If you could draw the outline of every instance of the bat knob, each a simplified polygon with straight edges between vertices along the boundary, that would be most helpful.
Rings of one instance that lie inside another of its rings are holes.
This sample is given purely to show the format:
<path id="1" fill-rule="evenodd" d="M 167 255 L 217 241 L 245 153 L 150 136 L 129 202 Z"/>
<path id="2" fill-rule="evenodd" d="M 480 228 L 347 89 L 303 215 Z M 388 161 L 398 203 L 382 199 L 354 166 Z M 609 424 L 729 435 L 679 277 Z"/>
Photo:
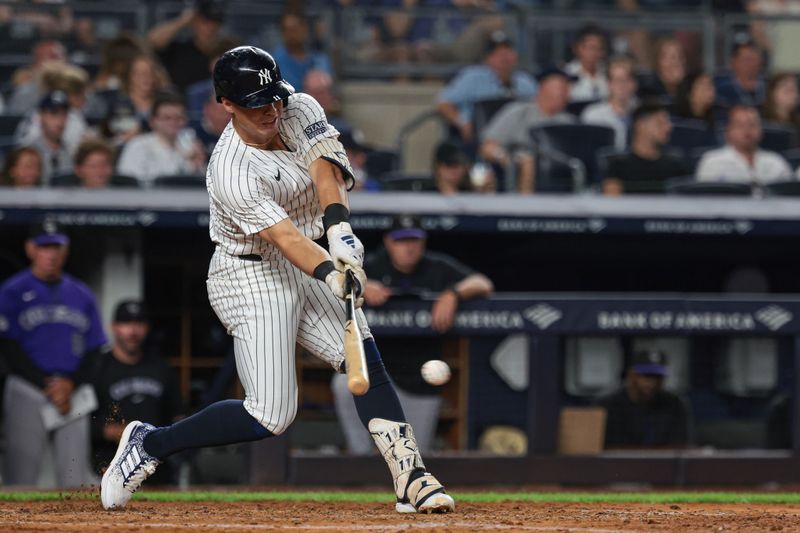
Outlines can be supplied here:
<path id="1" fill-rule="evenodd" d="M 354 376 L 348 378 L 348 388 L 350 392 L 354 395 L 360 396 L 365 394 L 369 389 L 369 383 L 360 376 Z"/>

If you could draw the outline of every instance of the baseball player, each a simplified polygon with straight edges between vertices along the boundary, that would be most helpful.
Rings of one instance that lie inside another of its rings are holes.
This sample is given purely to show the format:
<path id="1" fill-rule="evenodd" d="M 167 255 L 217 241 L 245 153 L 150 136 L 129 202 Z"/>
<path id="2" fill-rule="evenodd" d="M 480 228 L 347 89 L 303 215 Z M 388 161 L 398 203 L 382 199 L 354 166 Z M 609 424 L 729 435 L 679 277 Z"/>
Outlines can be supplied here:
<path id="1" fill-rule="evenodd" d="M 164 458 L 185 449 L 256 440 L 283 433 L 294 419 L 297 408 L 295 349 L 296 342 L 343 373 L 346 269 L 353 271 L 359 301 L 367 280 L 362 267 L 364 248 L 349 224 L 347 189 L 353 182 L 352 171 L 335 128 L 329 125 L 319 104 L 311 96 L 296 92 L 283 78 L 274 58 L 261 49 L 244 45 L 226 52 L 215 65 L 213 76 L 217 100 L 233 115 L 210 158 L 206 177 L 210 201 L 210 237 L 217 246 L 210 263 L 207 285 L 211 305 L 233 338 L 237 370 L 245 391 L 245 399 L 220 401 L 171 426 L 157 428 L 134 420 L 125 428 L 115 456 L 102 479 L 101 495 L 104 508 L 121 508 Z M 397 498 L 396 510 L 401 513 L 454 511 L 454 502 L 436 478 L 426 471 L 411 428 L 406 419 L 360 308 L 357 313 L 372 383 L 368 393 L 354 398 L 360 417 L 389 466 Z M 312 241 L 327 233 L 328 252 Z"/>

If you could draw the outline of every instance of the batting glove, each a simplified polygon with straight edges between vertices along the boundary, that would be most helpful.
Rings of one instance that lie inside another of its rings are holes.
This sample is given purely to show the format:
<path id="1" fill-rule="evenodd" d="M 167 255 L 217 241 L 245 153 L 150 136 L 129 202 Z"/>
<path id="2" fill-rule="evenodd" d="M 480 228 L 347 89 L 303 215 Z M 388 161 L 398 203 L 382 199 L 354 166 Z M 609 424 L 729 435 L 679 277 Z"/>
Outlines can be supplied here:
<path id="1" fill-rule="evenodd" d="M 335 296 L 339 298 L 344 299 L 350 294 L 350 288 L 348 282 L 348 277 L 344 271 L 333 270 L 326 276 L 325 281 Z M 367 279 L 364 271 L 361 267 L 351 268 L 347 269 L 353 272 L 355 280 L 355 291 L 356 299 L 355 304 L 357 308 L 362 306 L 364 301 L 363 294 Z"/>
<path id="2" fill-rule="evenodd" d="M 329 252 L 332 259 L 337 270 L 344 271 L 346 266 L 356 267 L 360 269 L 363 267 L 364 253 L 364 248 L 362 243 L 354 234 L 350 225 L 348 222 L 341 222 L 331 226 L 327 229 L 327 235 L 329 246 Z"/>

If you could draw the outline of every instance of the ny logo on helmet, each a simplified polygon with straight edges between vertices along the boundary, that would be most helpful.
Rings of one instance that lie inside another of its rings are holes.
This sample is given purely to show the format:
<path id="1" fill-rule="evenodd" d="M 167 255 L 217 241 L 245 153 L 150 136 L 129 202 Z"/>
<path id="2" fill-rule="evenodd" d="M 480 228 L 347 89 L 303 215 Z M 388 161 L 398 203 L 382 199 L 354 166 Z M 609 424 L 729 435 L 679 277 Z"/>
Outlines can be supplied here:
<path id="1" fill-rule="evenodd" d="M 260 85 L 265 85 L 272 82 L 272 77 L 270 71 L 266 68 L 262 68 L 258 73 Z"/>

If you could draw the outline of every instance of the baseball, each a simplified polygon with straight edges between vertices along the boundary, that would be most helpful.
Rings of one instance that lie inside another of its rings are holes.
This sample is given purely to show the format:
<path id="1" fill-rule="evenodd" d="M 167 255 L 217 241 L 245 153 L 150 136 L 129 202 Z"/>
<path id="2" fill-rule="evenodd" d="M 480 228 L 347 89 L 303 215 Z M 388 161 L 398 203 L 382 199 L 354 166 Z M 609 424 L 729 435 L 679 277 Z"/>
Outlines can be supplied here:
<path id="1" fill-rule="evenodd" d="M 451 376 L 451 370 L 447 363 L 441 360 L 429 360 L 422 365 L 421 370 L 421 374 L 424 380 L 429 384 L 438 386 L 447 383 Z"/>

